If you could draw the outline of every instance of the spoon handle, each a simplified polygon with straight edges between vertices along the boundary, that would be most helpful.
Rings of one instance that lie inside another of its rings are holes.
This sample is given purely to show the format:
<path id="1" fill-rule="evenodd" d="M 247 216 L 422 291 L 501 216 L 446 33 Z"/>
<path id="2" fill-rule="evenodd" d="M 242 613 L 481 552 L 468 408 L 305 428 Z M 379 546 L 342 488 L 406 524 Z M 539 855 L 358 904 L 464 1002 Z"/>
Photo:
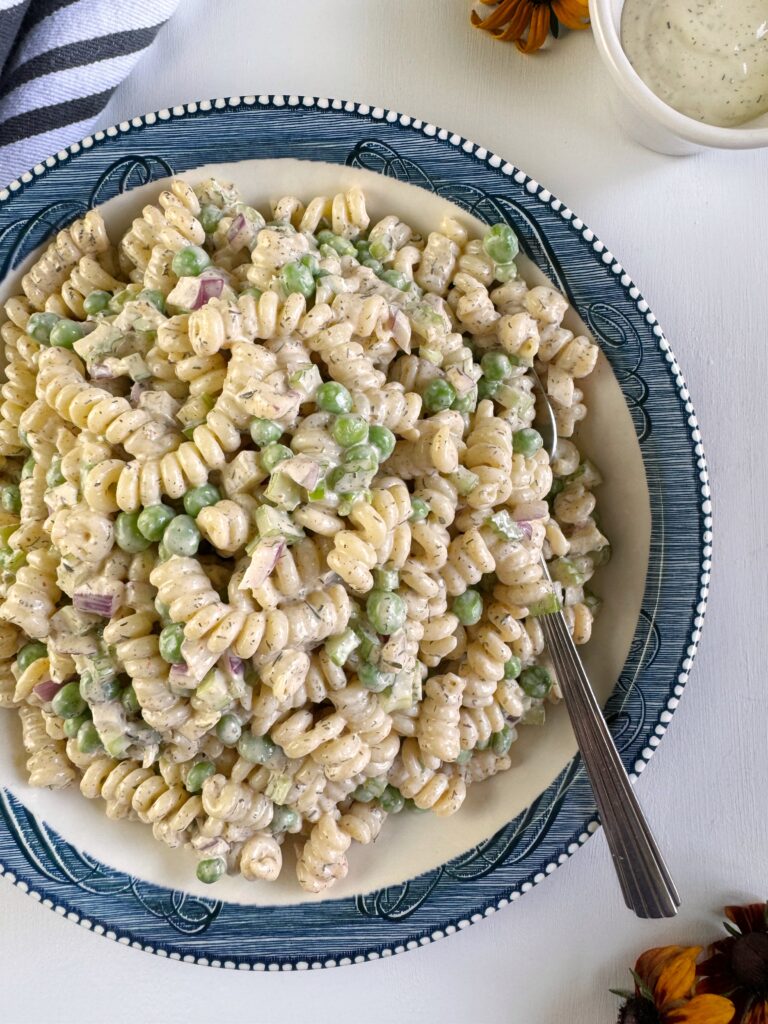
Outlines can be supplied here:
<path id="1" fill-rule="evenodd" d="M 661 918 L 675 916 L 680 903 L 678 894 L 631 785 L 562 614 L 558 612 L 539 618 L 580 750 L 591 784 L 626 905 L 640 918 Z"/>

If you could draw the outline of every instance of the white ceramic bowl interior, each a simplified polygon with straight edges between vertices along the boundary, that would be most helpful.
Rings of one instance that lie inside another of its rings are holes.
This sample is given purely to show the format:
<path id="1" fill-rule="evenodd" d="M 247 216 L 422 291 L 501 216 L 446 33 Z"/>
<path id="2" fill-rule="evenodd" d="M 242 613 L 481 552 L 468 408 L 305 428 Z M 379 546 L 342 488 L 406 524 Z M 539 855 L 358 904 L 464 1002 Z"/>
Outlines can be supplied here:
<path id="1" fill-rule="evenodd" d="M 590 12 L 594 36 L 601 55 L 615 86 L 613 98 L 617 116 L 626 131 L 648 148 L 673 155 L 685 155 L 697 152 L 703 148 L 744 149 L 768 147 L 768 113 L 743 126 L 728 128 L 707 125 L 681 114 L 658 98 L 645 84 L 635 71 L 622 48 L 620 34 L 622 12 L 625 0 L 590 0 Z"/>
<path id="2" fill-rule="evenodd" d="M 545 726 L 523 728 L 512 749 L 513 769 L 471 789 L 461 812 L 450 818 L 404 814 L 390 819 L 375 847 L 359 847 L 352 851 L 350 875 L 325 896 L 314 897 L 300 891 L 290 862 L 276 883 L 248 883 L 240 877 L 222 879 L 216 888 L 216 898 L 255 905 L 283 904 L 355 895 L 401 882 L 431 869 L 488 838 L 526 807 L 553 781 L 577 749 L 564 706 L 549 709 Z M 650 507 L 644 467 L 629 411 L 612 370 L 602 353 L 595 372 L 583 385 L 589 412 L 577 439 L 582 450 L 598 464 L 606 481 L 597 491 L 602 527 L 612 542 L 613 558 L 594 580 L 594 590 L 605 600 L 590 643 L 582 650 L 587 668 L 602 704 L 610 694 L 627 657 L 642 602 L 650 542 Z M 107 821 L 102 801 L 86 801 L 75 788 L 61 792 L 33 789 L 26 783 L 18 717 L 14 712 L 0 712 L 0 782 L 69 842 L 115 868 L 163 886 L 209 896 L 212 890 L 195 879 L 195 859 L 187 850 L 171 850 L 153 839 L 150 830 L 140 823 Z M 211 175 L 237 183 L 247 201 L 266 209 L 270 200 L 291 193 L 306 199 L 319 194 L 331 194 L 356 184 L 364 189 L 373 220 L 393 211 L 424 233 L 435 227 L 447 211 L 479 235 L 484 225 L 440 197 L 368 171 L 327 164 L 283 159 L 208 166 L 183 175 L 193 183 Z M 102 208 L 112 239 L 119 238 L 144 204 L 155 200 L 165 183 L 157 181 L 111 200 Z M 33 255 L 0 288 L 0 301 L 19 290 L 20 275 L 34 259 Z M 521 258 L 521 275 L 529 282 L 546 283 L 538 269 Z M 570 311 L 565 322 L 576 332 L 587 333 L 581 321 Z"/>

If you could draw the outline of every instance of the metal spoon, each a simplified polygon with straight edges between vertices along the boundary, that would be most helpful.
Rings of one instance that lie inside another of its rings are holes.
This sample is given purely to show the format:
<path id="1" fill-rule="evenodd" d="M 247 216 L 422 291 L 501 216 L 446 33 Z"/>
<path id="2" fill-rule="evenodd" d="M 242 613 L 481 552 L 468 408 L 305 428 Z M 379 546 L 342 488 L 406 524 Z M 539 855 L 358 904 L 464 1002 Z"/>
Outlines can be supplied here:
<path id="1" fill-rule="evenodd" d="M 626 905 L 640 918 L 662 918 L 675 916 L 680 905 L 679 896 L 636 797 L 561 611 L 539 618 L 587 773 L 589 777 Z M 533 374 L 540 400 L 538 410 L 545 420 L 539 426 L 550 460 L 554 456 L 557 443 L 557 431 L 554 410 L 535 370 Z M 546 579 L 552 581 L 546 562 L 542 555 L 541 563 Z"/>

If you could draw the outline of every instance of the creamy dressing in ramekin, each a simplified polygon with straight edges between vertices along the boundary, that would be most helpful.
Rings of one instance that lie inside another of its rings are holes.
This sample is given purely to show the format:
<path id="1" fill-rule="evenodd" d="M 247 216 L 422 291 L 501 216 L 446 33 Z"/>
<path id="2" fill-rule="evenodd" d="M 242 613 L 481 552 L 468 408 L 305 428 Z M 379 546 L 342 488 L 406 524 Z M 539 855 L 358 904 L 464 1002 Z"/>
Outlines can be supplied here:
<path id="1" fill-rule="evenodd" d="M 724 127 L 741 125 L 768 111 L 768 0 L 625 0 L 621 23 L 621 42 L 627 56 L 639 76 L 658 97 L 679 112 L 706 124 Z"/>

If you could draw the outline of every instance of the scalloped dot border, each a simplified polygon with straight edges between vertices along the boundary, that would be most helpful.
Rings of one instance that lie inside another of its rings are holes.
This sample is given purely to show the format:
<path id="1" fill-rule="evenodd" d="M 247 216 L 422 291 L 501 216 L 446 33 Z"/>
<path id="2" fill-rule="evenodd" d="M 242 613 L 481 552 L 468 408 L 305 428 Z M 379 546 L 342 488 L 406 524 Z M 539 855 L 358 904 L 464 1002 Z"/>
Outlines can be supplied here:
<path id="1" fill-rule="evenodd" d="M 348 112 L 412 129 L 461 150 L 525 187 L 526 191 L 560 215 L 611 270 L 650 326 L 666 359 L 686 415 L 699 474 L 703 531 L 699 596 L 691 639 L 670 697 L 629 777 L 634 781 L 642 773 L 663 736 L 687 684 L 700 639 L 711 576 L 712 541 L 711 490 L 699 425 L 684 378 L 669 344 L 648 305 L 621 264 L 588 227 L 544 187 L 507 161 L 457 134 L 405 114 L 362 103 L 307 96 L 260 95 L 203 100 L 145 114 L 98 131 L 33 167 L 0 191 L 0 204 L 9 200 L 11 196 L 52 167 L 112 137 L 177 117 L 241 106 L 312 108 Z M 437 941 L 489 916 L 530 890 L 574 854 L 600 826 L 595 818 L 556 859 L 509 894 L 469 917 L 393 948 L 380 948 L 353 957 L 297 962 L 231 961 L 186 955 L 134 941 L 52 903 L 0 864 L 0 874 L 27 894 L 87 929 L 123 944 L 169 959 L 232 970 L 277 971 L 325 969 L 384 958 Z"/>

